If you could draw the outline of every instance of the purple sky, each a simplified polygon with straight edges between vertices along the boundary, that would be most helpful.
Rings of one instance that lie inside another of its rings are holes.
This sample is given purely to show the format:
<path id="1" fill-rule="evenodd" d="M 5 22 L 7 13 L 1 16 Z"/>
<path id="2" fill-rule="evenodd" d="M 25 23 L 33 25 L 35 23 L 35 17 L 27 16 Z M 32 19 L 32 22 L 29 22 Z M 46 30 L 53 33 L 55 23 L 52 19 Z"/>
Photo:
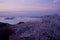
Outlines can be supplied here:
<path id="1" fill-rule="evenodd" d="M 23 12 L 23 11 L 48 11 L 49 10 L 51 12 L 51 10 L 55 10 L 57 12 L 57 10 L 60 11 L 60 0 L 0 0 L 0 13 L 2 16 L 4 13 L 7 13 L 5 14 L 6 16 L 7 14 L 15 14 L 16 15 L 18 13 L 18 14 L 21 14 L 22 15 L 22 14 L 27 14 L 27 13 L 21 13 L 21 11 Z M 20 13 L 18 13 L 18 10 Z M 32 14 L 32 13 L 29 13 L 29 14 Z M 38 14 L 36 13 L 36 14 Z M 12 12 L 12 13 L 11 13 Z M 16 12 L 17 12 L 17 13 Z"/>

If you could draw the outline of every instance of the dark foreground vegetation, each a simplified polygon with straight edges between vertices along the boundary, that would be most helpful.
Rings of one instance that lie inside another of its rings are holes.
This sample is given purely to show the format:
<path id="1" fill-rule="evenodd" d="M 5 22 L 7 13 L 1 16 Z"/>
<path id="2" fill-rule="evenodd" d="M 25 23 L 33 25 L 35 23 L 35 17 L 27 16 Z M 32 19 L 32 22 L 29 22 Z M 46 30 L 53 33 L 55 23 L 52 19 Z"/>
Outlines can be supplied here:
<path id="1" fill-rule="evenodd" d="M 54 15 L 51 15 L 43 16 L 41 20 L 39 21 L 33 21 L 25 23 L 23 22 L 19 22 L 19 23 L 15 25 L 11 25 L 6 23 L 0 23 L 0 40 L 9 40 L 7 39 L 12 40 L 60 40 L 60 15 L 56 15 L 58 14 Z M 6 28 L 6 29 L 5 30 L 5 28 Z M 9 30 L 6 30 L 7 29 Z"/>

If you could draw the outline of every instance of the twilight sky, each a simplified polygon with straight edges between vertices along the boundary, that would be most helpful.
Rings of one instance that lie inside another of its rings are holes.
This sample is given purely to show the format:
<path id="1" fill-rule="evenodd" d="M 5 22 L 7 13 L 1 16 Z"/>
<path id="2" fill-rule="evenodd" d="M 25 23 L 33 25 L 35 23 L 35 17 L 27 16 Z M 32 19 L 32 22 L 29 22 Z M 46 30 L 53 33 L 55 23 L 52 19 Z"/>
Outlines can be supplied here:
<path id="1" fill-rule="evenodd" d="M 60 0 L 0 0 L 0 11 L 25 11 L 29 10 L 32 11 L 37 10 L 41 10 L 54 9 L 59 9 L 60 7 Z"/>
<path id="2" fill-rule="evenodd" d="M 0 0 L 0 13 L 1 15 L 10 15 L 10 13 L 14 15 L 14 14 L 17 15 L 16 11 L 48 11 L 49 10 L 51 11 L 51 10 L 60 11 L 60 0 Z M 18 16 L 20 14 L 24 16 L 24 15 L 29 15 L 30 13 L 28 12 L 27 13 L 25 12 L 25 14 L 23 15 L 23 13 L 18 13 Z M 39 15 L 39 13 L 36 12 L 33 12 L 31 14 L 33 13 L 33 16 L 35 14 L 37 15 L 38 14 Z M 4 14 L 5 12 L 7 12 L 6 14 Z M 11 10 L 13 13 L 11 13 Z M 13 13 L 15 13 L 13 14 Z M 41 13 L 41 14 L 43 14 Z M 3 12 L 3 13 L 2 12 Z M 9 13 L 8 12 L 9 12 Z M 48 12 L 47 13 L 48 13 Z"/>

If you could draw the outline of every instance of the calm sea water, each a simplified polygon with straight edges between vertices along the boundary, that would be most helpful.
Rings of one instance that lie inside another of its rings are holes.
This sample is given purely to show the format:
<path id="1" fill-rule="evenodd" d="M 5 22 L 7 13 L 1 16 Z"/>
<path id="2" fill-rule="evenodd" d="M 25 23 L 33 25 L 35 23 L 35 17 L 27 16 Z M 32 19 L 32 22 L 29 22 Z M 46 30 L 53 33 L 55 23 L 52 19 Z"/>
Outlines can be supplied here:
<path id="1" fill-rule="evenodd" d="M 40 18 L 35 18 L 23 17 L 16 17 L 12 19 L 6 19 L 6 17 L 0 17 L 0 22 L 2 22 L 12 24 L 16 24 L 20 22 L 26 22 L 33 21 L 40 20 Z"/>

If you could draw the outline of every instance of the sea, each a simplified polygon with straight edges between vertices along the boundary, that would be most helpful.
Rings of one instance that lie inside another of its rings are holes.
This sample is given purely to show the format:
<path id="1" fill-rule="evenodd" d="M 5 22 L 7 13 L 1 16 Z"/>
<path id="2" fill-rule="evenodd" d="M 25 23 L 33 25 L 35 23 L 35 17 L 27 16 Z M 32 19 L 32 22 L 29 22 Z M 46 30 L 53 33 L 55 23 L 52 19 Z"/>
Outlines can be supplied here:
<path id="1" fill-rule="evenodd" d="M 28 17 L 0 17 L 0 22 L 12 24 L 16 24 L 20 22 L 26 22 L 33 21 L 40 20 L 40 18 Z"/>

